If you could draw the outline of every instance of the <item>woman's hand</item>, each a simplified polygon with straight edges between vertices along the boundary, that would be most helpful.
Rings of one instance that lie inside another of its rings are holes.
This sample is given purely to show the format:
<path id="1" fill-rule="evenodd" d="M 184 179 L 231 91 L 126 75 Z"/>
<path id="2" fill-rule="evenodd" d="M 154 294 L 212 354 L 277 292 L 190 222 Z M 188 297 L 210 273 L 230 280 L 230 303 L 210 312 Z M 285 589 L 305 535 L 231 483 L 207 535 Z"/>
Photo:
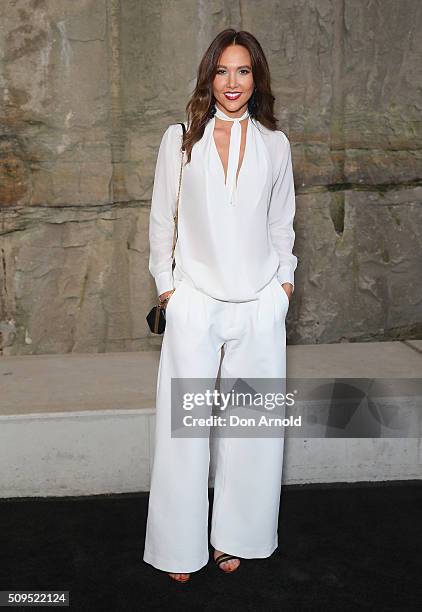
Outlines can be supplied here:
<path id="1" fill-rule="evenodd" d="M 172 289 L 159 295 L 159 300 L 161 305 L 162 304 L 164 308 L 167 306 L 168 300 L 172 294 L 175 290 L 176 289 Z"/>
<path id="2" fill-rule="evenodd" d="M 288 297 L 289 301 L 293 292 L 293 285 L 290 283 L 286 282 L 281 285 L 282 287 L 285 291 Z"/>

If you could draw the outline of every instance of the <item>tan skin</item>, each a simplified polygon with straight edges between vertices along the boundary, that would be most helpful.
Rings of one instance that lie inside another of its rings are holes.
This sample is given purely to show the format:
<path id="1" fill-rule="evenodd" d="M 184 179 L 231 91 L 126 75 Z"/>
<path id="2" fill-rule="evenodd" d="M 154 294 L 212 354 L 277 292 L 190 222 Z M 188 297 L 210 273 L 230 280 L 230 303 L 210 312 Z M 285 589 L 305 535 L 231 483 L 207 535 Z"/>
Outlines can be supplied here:
<path id="1" fill-rule="evenodd" d="M 253 78 L 249 51 L 241 45 L 230 45 L 224 51 L 220 57 L 216 75 L 213 82 L 213 92 L 216 102 L 216 106 L 228 116 L 239 117 L 245 112 L 249 98 L 252 96 L 255 86 Z M 227 175 L 228 158 L 230 139 L 230 132 L 232 123 L 215 118 L 215 129 L 213 134 L 217 150 L 223 167 L 225 179 Z M 242 164 L 245 150 L 248 118 L 241 122 L 242 134 L 240 155 L 237 178 Z M 230 571 L 236 570 L 240 563 L 240 559 L 232 559 L 220 564 L 221 570 Z M 171 577 L 182 582 L 187 581 L 191 575 L 187 573 L 168 573 Z M 228 100 L 223 93 L 228 91 L 241 92 L 241 96 L 236 100 Z M 289 283 L 283 283 L 282 286 L 290 300 L 294 287 Z M 175 289 L 163 293 L 159 296 L 161 300 L 173 293 Z M 224 551 L 214 550 L 214 559 Z"/>

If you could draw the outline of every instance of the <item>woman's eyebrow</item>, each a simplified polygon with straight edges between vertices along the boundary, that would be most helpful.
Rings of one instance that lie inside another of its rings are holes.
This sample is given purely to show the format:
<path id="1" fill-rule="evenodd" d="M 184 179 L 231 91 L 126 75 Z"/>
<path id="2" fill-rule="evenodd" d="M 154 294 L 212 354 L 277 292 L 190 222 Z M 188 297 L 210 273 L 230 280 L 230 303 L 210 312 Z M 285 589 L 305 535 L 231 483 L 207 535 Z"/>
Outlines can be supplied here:
<path id="1" fill-rule="evenodd" d="M 244 65 L 242 66 L 237 67 L 240 68 L 246 68 L 250 69 L 252 68 L 248 65 Z M 227 66 L 219 64 L 217 67 L 218 68 L 227 68 Z"/>

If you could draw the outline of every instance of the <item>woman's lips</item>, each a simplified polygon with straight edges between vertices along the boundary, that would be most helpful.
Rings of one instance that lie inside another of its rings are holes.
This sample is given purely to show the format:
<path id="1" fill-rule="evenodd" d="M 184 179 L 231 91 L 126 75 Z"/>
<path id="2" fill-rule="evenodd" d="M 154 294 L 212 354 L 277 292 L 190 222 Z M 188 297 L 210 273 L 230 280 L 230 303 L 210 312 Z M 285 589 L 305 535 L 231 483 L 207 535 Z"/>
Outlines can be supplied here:
<path id="1" fill-rule="evenodd" d="M 223 94 L 225 95 L 226 99 L 231 100 L 229 101 L 236 100 L 241 96 L 241 93 L 232 93 L 234 94 L 228 93 Z"/>

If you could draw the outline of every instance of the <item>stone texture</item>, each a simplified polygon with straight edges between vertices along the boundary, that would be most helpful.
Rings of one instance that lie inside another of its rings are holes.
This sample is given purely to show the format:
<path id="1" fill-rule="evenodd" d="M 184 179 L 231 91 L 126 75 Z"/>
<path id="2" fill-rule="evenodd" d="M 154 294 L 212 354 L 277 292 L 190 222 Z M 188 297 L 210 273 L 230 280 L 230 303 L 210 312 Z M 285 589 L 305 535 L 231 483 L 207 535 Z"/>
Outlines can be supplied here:
<path id="1" fill-rule="evenodd" d="M 292 343 L 321 343 L 417 338 L 422 336 L 421 304 L 422 270 L 421 262 L 422 242 L 421 230 L 422 224 L 422 186 L 381 192 L 376 190 L 349 190 L 345 192 L 314 192 L 299 197 L 296 227 L 299 238 L 297 248 L 301 258 L 297 273 L 296 282 L 299 289 L 288 313 L 290 336 Z"/>
<path id="2" fill-rule="evenodd" d="M 421 338 L 422 321 L 421 294 L 421 119 L 422 5 L 418 0 L 336 0 L 231 0 L 159 2 L 152 0 L 17 0 L 0 3 L 0 351 L 5 355 L 78 352 L 132 351 L 161 346 L 161 337 L 150 335 L 144 316 L 155 300 L 155 287 L 148 270 L 148 219 L 155 161 L 160 139 L 167 126 L 184 118 L 184 107 L 195 83 L 197 64 L 214 35 L 227 26 L 252 31 L 261 42 L 270 65 L 279 127 L 289 136 L 292 145 L 297 201 L 295 253 L 299 256 L 295 292 L 288 315 L 289 342 L 299 344 Z"/>
<path id="3" fill-rule="evenodd" d="M 7 271 L 4 287 L 6 320 L 14 319 L 16 323 L 16 336 L 4 344 L 4 353 L 15 354 L 14 348 L 19 346 L 19 354 L 59 353 L 76 352 L 80 353 L 134 350 L 141 350 L 154 345 L 147 341 L 144 318 L 153 296 L 153 281 L 145 264 L 148 254 L 146 237 L 149 211 L 148 207 L 122 206 L 117 209 L 112 207 L 75 210 L 68 208 L 58 210 L 22 212 L 24 226 L 3 237 L 3 269 Z"/>

